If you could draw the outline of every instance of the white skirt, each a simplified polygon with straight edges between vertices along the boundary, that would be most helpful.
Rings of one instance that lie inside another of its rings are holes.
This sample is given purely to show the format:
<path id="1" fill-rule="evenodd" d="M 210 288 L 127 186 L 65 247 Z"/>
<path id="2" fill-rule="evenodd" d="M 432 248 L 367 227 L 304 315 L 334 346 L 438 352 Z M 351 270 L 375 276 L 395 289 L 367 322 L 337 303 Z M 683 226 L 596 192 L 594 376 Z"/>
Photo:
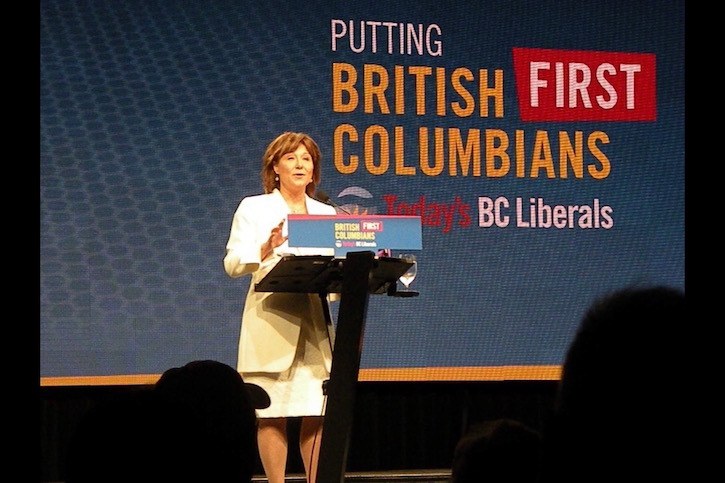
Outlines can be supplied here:
<path id="1" fill-rule="evenodd" d="M 324 359 L 319 347 L 322 341 L 310 324 L 302 324 L 300 335 L 294 359 L 290 368 L 282 373 L 243 372 L 242 376 L 245 382 L 256 384 L 263 388 L 269 394 L 271 403 L 268 408 L 257 410 L 257 417 L 262 418 L 295 417 L 304 416 L 323 416 L 325 412 L 326 397 L 323 393 L 323 382 L 329 379 L 329 372 L 325 366 Z M 335 330 L 330 326 L 330 331 Z"/>

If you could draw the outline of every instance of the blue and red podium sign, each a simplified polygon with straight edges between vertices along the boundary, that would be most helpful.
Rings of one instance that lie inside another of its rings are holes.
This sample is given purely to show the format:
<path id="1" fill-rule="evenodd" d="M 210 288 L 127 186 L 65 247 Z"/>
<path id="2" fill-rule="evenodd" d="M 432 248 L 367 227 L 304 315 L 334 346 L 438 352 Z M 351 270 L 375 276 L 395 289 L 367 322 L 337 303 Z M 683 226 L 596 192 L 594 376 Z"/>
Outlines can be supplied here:
<path id="1" fill-rule="evenodd" d="M 335 257 L 343 257 L 350 251 L 371 251 L 376 252 L 383 249 L 422 250 L 422 239 L 421 218 L 417 216 L 375 215 L 291 215 L 288 218 L 289 247 L 306 247 L 335 248 Z"/>

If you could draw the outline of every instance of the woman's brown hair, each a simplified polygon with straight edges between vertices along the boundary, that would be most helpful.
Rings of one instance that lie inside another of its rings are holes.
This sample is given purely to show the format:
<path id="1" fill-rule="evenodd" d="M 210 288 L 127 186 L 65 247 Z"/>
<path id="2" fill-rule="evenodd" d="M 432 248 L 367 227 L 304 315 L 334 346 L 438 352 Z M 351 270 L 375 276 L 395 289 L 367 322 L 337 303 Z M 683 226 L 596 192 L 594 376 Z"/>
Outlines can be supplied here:
<path id="1" fill-rule="evenodd" d="M 313 162 L 313 168 L 312 181 L 307 185 L 306 190 L 307 195 L 314 196 L 317 185 L 319 185 L 321 177 L 321 169 L 320 165 L 321 153 L 317 144 L 308 134 L 299 132 L 283 132 L 268 145 L 262 158 L 262 168 L 261 175 L 264 192 L 268 193 L 272 192 L 275 188 L 279 188 L 279 182 L 273 167 L 278 163 L 282 156 L 288 153 L 293 152 L 298 148 L 300 144 L 304 145 L 310 154 Z"/>

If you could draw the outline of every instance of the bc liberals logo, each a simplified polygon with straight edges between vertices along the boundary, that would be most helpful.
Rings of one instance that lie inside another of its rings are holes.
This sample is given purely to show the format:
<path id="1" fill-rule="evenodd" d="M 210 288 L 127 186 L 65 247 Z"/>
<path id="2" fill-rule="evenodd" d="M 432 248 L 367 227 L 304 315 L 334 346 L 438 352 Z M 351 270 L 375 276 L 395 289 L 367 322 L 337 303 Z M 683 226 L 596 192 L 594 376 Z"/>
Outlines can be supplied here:
<path id="1" fill-rule="evenodd" d="M 357 186 L 351 186 L 342 190 L 337 196 L 338 199 L 344 199 L 342 203 L 338 203 L 338 205 L 343 212 L 349 214 L 356 215 L 377 214 L 377 207 L 372 204 L 373 195 L 365 188 Z"/>

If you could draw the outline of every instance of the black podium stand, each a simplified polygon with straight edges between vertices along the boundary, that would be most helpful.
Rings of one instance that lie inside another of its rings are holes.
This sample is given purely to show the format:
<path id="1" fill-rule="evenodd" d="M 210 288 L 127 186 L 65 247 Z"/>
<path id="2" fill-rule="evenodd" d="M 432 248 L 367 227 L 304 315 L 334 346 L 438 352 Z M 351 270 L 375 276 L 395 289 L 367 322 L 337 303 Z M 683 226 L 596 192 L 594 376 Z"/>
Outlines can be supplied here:
<path id="1" fill-rule="evenodd" d="M 352 422 L 367 308 L 370 293 L 397 296 L 397 280 L 413 264 L 397 258 L 376 258 L 372 252 L 350 252 L 344 259 L 325 256 L 286 256 L 254 287 L 259 292 L 293 292 L 318 293 L 326 305 L 327 293 L 341 293 L 330 378 L 327 386 L 328 396 L 316 483 L 343 483 Z"/>

